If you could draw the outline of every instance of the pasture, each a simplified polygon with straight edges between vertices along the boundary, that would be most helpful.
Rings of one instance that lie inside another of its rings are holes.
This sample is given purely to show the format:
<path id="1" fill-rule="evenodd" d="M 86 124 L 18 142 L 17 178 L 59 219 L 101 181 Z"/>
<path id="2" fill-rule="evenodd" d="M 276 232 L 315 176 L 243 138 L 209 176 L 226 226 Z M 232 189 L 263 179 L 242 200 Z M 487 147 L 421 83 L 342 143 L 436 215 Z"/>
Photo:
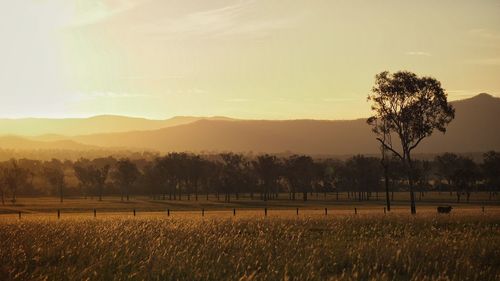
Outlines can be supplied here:
<path id="1" fill-rule="evenodd" d="M 19 198 L 15 205 L 7 204 L 1 207 L 0 224 L 0 280 L 498 280 L 500 276 L 500 207 L 496 196 L 490 201 L 487 193 L 472 194 L 470 203 L 456 203 L 452 193 L 425 193 L 418 203 L 417 216 L 410 215 L 406 193 L 395 193 L 392 211 L 384 213 L 384 201 L 380 193 L 378 200 L 356 201 L 348 198 L 346 194 L 320 194 L 312 196 L 308 202 L 287 200 L 287 194 L 280 194 L 278 199 L 265 202 L 241 194 L 240 199 L 225 203 L 213 197 L 187 200 L 156 200 L 146 197 L 132 197 L 129 202 L 121 202 L 119 197 L 105 197 L 103 201 L 87 198 L 66 198 L 62 204 L 55 198 Z M 437 205 L 453 205 L 451 214 L 437 214 Z M 94 218 L 93 208 L 97 210 Z"/>
<path id="2" fill-rule="evenodd" d="M 219 199 L 213 194 L 199 196 L 197 201 L 192 194 L 189 201 L 185 194 L 181 200 L 172 200 L 142 196 L 132 196 L 129 201 L 122 201 L 116 196 L 105 196 L 101 202 L 95 198 L 73 197 L 67 197 L 61 204 L 58 197 L 18 197 L 15 204 L 6 201 L 5 205 L 0 205 L 0 214 L 16 214 L 21 211 L 23 215 L 38 214 L 53 214 L 59 210 L 64 213 L 91 213 L 95 209 L 100 213 L 120 212 L 129 213 L 135 208 L 138 212 L 163 212 L 169 209 L 173 211 L 198 211 L 204 210 L 230 211 L 235 208 L 239 210 L 249 210 L 265 208 L 283 210 L 294 210 L 298 208 L 306 210 L 316 209 L 323 210 L 324 208 L 341 210 L 368 209 L 382 212 L 385 205 L 385 194 L 381 192 L 372 194 L 370 200 L 360 201 L 348 196 L 346 192 L 337 193 L 312 193 L 307 202 L 300 199 L 294 200 L 289 200 L 289 193 L 280 193 L 276 199 L 266 201 L 260 200 L 256 195 L 252 200 L 249 194 L 240 194 L 237 200 L 234 196 L 229 203 Z M 480 209 L 483 205 L 487 209 L 500 205 L 500 197 L 496 195 L 491 197 L 488 192 L 473 192 L 468 203 L 462 199 L 458 204 L 455 193 L 445 192 L 426 192 L 422 194 L 416 193 L 418 210 L 424 208 L 430 208 L 435 210 L 436 205 L 451 205 L 456 209 L 466 208 Z M 394 192 L 391 202 L 394 209 L 408 209 L 409 203 L 409 197 L 408 192 Z"/>
<path id="3" fill-rule="evenodd" d="M 134 216 L 116 213 L 96 218 L 76 213 L 58 220 L 53 217 L 33 216 L 19 220 L 10 216 L 2 216 L 0 223 L 0 280 L 45 280 L 497 280 L 500 276 L 500 210 L 496 208 L 487 214 L 465 209 L 449 215 L 439 215 L 428 208 L 414 216 L 398 211 L 386 215 L 370 213 L 325 215 L 314 211 L 298 215 L 286 210 L 270 212 L 266 218 L 257 210 L 250 210 L 234 216 L 228 211 L 213 211 L 202 217 L 197 212 L 183 212 L 169 217 L 156 213 Z"/>

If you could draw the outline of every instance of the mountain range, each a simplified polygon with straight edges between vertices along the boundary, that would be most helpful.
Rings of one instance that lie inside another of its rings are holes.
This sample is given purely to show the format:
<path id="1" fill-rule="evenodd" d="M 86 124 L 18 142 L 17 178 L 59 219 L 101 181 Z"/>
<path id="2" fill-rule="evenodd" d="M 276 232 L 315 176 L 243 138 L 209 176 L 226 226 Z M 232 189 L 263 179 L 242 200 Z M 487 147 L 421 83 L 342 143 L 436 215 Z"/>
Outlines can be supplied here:
<path id="1" fill-rule="evenodd" d="M 374 154 L 379 152 L 379 147 L 371 130 L 365 119 L 336 121 L 328 120 L 245 120 L 222 117 L 176 117 L 165 120 L 154 120 L 116 116 L 96 116 L 96 117 L 76 119 L 0 119 L 0 144 L 0 148 L 21 149 L 72 149 L 76 150 L 101 148 L 114 149 L 150 150 L 162 152 L 177 151 L 206 152 L 219 152 L 224 151 L 266 153 L 295 153 L 336 155 L 365 154 Z M 423 141 L 416 151 L 422 153 L 465 152 L 483 152 L 489 150 L 500 150 L 500 99 L 487 94 L 480 94 L 472 98 L 451 102 L 456 110 L 456 117 L 448 127 L 445 135 L 437 132 Z"/>

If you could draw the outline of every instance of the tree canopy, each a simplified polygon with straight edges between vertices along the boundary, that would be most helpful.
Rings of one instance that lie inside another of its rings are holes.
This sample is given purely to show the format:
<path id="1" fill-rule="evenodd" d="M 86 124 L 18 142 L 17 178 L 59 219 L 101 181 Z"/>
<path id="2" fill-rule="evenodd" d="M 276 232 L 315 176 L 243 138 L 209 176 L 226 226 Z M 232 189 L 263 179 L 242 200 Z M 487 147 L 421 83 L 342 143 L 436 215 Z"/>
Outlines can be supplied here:
<path id="1" fill-rule="evenodd" d="M 401 71 L 391 74 L 387 70 L 376 75 L 375 84 L 368 99 L 372 104 L 373 115 L 367 121 L 372 127 L 373 132 L 377 135 L 377 139 L 383 148 L 383 154 L 387 149 L 396 155 L 408 165 L 408 177 L 410 185 L 411 209 L 412 214 L 416 213 L 413 189 L 413 164 L 411 158 L 411 153 L 420 143 L 425 138 L 431 136 L 434 131 L 446 132 L 446 126 L 454 119 L 454 109 L 447 101 L 447 96 L 439 81 L 431 77 L 420 77 L 411 72 Z M 392 141 L 393 134 L 399 138 L 400 150 L 395 146 Z"/>

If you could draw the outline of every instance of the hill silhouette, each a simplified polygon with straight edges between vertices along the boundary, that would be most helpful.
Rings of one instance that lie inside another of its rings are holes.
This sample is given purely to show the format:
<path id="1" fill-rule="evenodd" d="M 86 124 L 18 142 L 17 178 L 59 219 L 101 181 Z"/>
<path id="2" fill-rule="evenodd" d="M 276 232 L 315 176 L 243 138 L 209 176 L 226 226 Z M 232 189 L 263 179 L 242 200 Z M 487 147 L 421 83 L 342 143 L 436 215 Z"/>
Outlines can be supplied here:
<path id="1" fill-rule="evenodd" d="M 163 152 L 175 151 L 212 152 L 231 151 L 235 152 L 276 153 L 290 152 L 295 153 L 344 155 L 355 154 L 379 154 L 379 148 L 374 135 L 364 119 L 339 121 L 317 120 L 240 120 L 221 117 L 208 118 L 196 117 L 181 117 L 164 120 L 130 119 L 126 117 L 99 117 L 95 119 L 110 118 L 109 126 L 124 119 L 127 124 L 113 129 L 117 130 L 132 127 L 137 131 L 91 134 L 68 137 L 57 135 L 47 135 L 31 138 L 30 146 L 37 147 L 36 141 L 43 141 L 40 146 L 49 146 L 51 141 L 71 140 L 74 147 L 78 145 L 109 148 L 151 150 Z M 423 141 L 416 151 L 417 153 L 468 152 L 483 152 L 489 150 L 500 150 L 500 124 L 497 120 L 500 115 L 500 99 L 487 94 L 481 94 L 471 98 L 452 102 L 456 110 L 456 118 L 449 126 L 446 134 L 436 133 L 431 137 Z M 162 124 L 168 125 L 160 129 L 147 129 Z M 88 126 L 93 123 L 89 122 L 84 123 Z M 138 128 L 139 124 L 148 124 Z M 92 131 L 90 127 L 84 130 Z M 0 148 L 4 145 L 0 141 Z M 15 147 L 15 142 L 10 143 Z"/>
<path id="2" fill-rule="evenodd" d="M 341 121 L 301 120 L 272 121 L 268 120 L 200 120 L 187 124 L 149 131 L 79 136 L 73 139 L 79 142 L 92 145 L 102 145 L 114 147 L 144 147 L 164 152 L 171 151 L 190 151 L 194 152 L 209 151 L 264 152 L 277 153 L 289 151 L 295 153 L 320 154 L 335 154 L 378 153 L 379 149 L 370 128 L 366 123 L 366 119 Z M 496 120 L 500 115 L 500 98 L 496 98 L 486 94 L 481 94 L 472 98 L 452 102 L 456 109 L 456 118 L 450 125 L 446 134 L 436 133 L 428 139 L 424 140 L 416 152 L 426 153 L 453 152 L 480 152 L 493 149 L 500 150 L 500 123 Z"/>
<path id="3" fill-rule="evenodd" d="M 115 132 L 122 132 L 142 130 L 153 130 L 162 128 L 190 123 L 201 119 L 218 120 L 227 120 L 230 118 L 222 117 L 205 117 L 179 116 L 164 120 L 156 120 L 141 118 L 111 115 L 100 115 L 88 118 L 67 118 L 61 119 L 39 118 L 5 119 L 0 119 L 0 135 L 42 136 L 39 140 L 60 140 L 68 136 L 91 134 Z"/>
<path id="4" fill-rule="evenodd" d="M 5 149 L 33 150 L 85 150 L 96 149 L 100 147 L 95 146 L 82 144 L 71 140 L 60 140 L 50 141 L 34 140 L 22 137 L 14 136 L 2 136 L 0 139 L 0 148 Z"/>

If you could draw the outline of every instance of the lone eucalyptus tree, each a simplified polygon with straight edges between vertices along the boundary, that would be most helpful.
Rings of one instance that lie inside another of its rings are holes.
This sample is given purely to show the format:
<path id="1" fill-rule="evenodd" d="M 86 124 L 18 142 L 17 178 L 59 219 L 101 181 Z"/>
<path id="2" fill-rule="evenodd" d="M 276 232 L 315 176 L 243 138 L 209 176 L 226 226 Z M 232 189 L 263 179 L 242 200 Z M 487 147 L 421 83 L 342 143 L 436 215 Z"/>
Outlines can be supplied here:
<path id="1" fill-rule="evenodd" d="M 390 151 L 404 162 L 407 166 L 411 205 L 411 213 L 415 214 L 416 210 L 413 186 L 414 185 L 413 164 L 411 153 L 421 142 L 425 138 L 431 135 L 435 130 L 445 133 L 447 124 L 451 122 L 454 117 L 454 109 L 447 101 L 447 95 L 441 86 L 440 82 L 431 77 L 419 77 L 415 74 L 407 71 L 401 71 L 391 74 L 387 70 L 376 75 L 375 84 L 368 98 L 372 103 L 373 116 L 366 121 L 373 126 L 373 131 L 384 150 Z M 399 139 L 399 145 L 394 146 L 391 139 L 391 135 L 396 135 Z"/>

